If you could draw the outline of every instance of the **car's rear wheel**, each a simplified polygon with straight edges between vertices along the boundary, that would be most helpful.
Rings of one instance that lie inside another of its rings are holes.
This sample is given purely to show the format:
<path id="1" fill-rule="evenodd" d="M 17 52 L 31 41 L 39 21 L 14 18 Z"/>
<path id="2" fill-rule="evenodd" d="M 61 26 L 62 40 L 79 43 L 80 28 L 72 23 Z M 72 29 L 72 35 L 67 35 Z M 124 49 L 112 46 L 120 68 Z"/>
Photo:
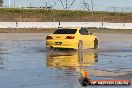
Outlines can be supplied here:
<path id="1" fill-rule="evenodd" d="M 99 39 L 95 38 L 94 43 L 94 49 L 97 49 L 98 47 L 98 40 Z"/>
<path id="2" fill-rule="evenodd" d="M 49 51 L 55 51 L 56 49 L 57 48 L 53 48 L 51 45 L 51 47 L 46 49 Z"/>
<path id="3" fill-rule="evenodd" d="M 46 48 L 48 52 L 49 50 L 50 52 L 50 48 Z"/>
<path id="4" fill-rule="evenodd" d="M 80 53 L 83 49 L 83 44 L 81 40 L 78 42 L 78 50 Z"/>

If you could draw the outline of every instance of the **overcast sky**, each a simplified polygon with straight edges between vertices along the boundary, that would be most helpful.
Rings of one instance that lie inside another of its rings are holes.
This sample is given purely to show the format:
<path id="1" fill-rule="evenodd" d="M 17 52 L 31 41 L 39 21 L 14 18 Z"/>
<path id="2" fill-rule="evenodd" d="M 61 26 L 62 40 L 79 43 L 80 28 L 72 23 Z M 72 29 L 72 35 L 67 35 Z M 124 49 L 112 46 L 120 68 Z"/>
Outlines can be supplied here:
<path id="1" fill-rule="evenodd" d="M 108 10 L 109 11 L 114 9 L 111 7 L 121 7 L 116 9 L 116 10 L 121 11 L 123 7 L 124 8 L 126 8 L 123 10 L 127 10 L 132 11 L 132 0 L 93 0 L 94 10 L 99 10 L 104 11 Z M 28 6 L 32 5 L 30 6 L 35 6 L 39 7 L 42 6 L 46 6 L 46 1 L 48 2 L 48 6 L 52 5 L 54 7 L 52 8 L 59 9 L 63 9 L 63 7 L 60 1 L 61 0 L 10 0 L 11 2 L 11 6 L 12 8 L 15 4 L 16 7 L 26 6 L 24 5 Z M 91 0 L 77 0 L 76 0 L 75 1 L 75 3 L 74 3 L 71 8 L 71 9 L 75 9 L 86 10 L 86 9 L 83 4 L 83 1 L 84 1 L 89 4 L 89 9 L 91 9 Z M 9 5 L 9 0 L 4 0 L 4 6 L 8 7 Z M 69 2 L 68 5 L 69 7 L 71 3 L 71 2 L 75 0 L 73 0 L 67 0 Z M 62 0 L 64 7 L 66 6 L 65 2 L 66 0 Z"/>

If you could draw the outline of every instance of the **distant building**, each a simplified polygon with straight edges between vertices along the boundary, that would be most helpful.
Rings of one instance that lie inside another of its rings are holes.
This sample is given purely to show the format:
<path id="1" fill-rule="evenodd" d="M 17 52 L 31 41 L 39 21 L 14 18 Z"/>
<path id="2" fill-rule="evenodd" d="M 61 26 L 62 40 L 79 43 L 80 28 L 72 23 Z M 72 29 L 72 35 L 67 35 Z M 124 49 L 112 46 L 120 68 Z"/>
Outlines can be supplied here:
<path id="1" fill-rule="evenodd" d="M 4 6 L 3 5 L 3 0 L 0 0 L 0 7 Z"/>
<path id="2" fill-rule="evenodd" d="M 52 10 L 53 9 L 52 6 L 47 7 L 49 6 L 45 7 L 40 7 L 40 9 Z"/>

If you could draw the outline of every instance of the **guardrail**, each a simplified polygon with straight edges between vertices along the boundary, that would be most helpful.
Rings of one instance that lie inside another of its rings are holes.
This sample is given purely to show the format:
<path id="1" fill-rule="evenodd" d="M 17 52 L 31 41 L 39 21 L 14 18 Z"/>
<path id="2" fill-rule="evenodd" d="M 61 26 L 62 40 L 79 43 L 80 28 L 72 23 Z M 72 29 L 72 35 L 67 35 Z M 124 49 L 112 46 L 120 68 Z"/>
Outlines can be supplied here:
<path id="1" fill-rule="evenodd" d="M 62 27 L 88 27 L 103 28 L 118 29 L 132 29 L 132 23 L 114 23 L 100 22 L 0 22 L 0 28 L 58 28 L 59 26 Z"/>

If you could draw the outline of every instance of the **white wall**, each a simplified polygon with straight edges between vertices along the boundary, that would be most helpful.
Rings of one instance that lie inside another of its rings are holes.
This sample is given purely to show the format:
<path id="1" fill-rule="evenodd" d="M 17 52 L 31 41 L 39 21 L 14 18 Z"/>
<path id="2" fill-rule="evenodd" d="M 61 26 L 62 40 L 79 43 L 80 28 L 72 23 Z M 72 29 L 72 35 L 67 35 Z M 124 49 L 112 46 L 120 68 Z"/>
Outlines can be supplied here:
<path id="1" fill-rule="evenodd" d="M 132 29 L 132 23 L 114 23 L 100 22 L 60 22 L 60 26 L 63 27 L 90 27 L 103 28 L 118 29 Z M 57 28 L 59 26 L 59 22 L 0 22 L 0 28 Z"/>

